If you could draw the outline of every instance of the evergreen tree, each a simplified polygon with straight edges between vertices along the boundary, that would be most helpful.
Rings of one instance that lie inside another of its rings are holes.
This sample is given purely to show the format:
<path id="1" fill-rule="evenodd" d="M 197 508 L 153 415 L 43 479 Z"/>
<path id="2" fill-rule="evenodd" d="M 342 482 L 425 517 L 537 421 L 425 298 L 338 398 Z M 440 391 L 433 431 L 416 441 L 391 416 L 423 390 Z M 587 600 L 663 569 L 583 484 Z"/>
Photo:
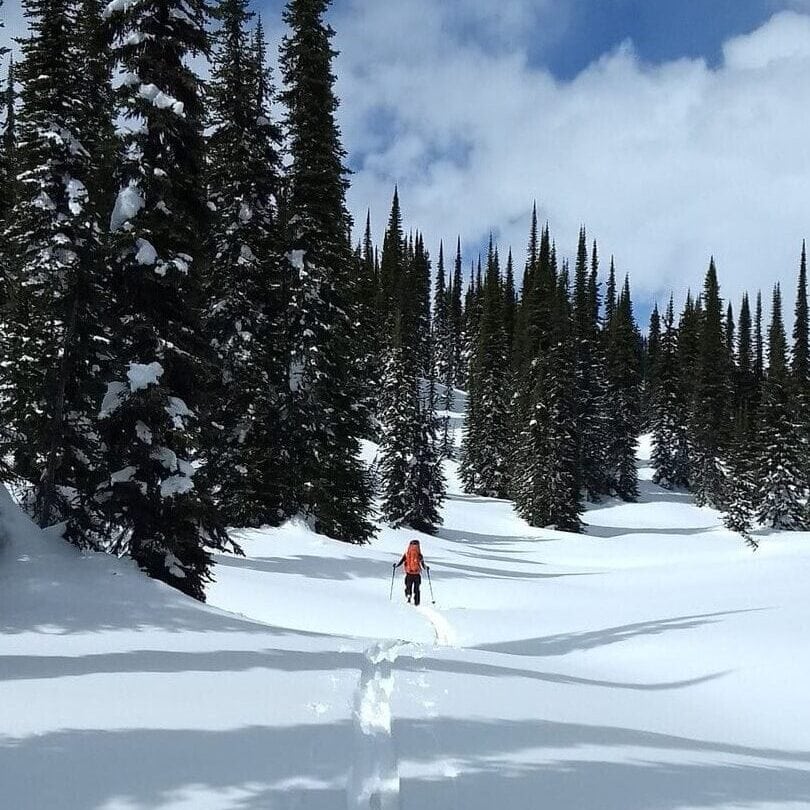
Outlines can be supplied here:
<path id="1" fill-rule="evenodd" d="M 429 376 L 422 382 L 423 362 L 421 336 L 426 328 L 423 304 L 424 290 L 429 288 L 430 264 L 421 236 L 417 236 L 412 251 L 408 250 L 407 277 L 401 287 L 395 318 L 394 342 L 388 351 L 384 377 L 382 424 L 381 470 L 384 519 L 394 526 L 407 526 L 431 533 L 440 522 L 439 509 L 444 496 L 444 482 L 438 438 L 439 425 L 436 415 L 436 386 L 432 358 L 428 362 Z"/>
<path id="2" fill-rule="evenodd" d="M 810 331 L 810 322 L 808 314 L 806 246 L 803 242 L 800 266 L 793 332 L 793 346 L 791 371 L 798 394 L 806 399 L 808 395 L 810 386 L 810 349 L 808 342 Z"/>
<path id="3" fill-rule="evenodd" d="M 515 337 L 517 314 L 517 298 L 514 277 L 514 264 L 511 248 L 508 255 L 505 277 L 503 287 L 503 324 L 506 337 L 506 344 L 508 352 L 509 361 L 511 365 L 512 354 Z"/>
<path id="4" fill-rule="evenodd" d="M 495 497 L 506 498 L 509 493 L 509 391 L 507 338 L 503 320 L 503 296 L 497 252 L 490 239 L 486 278 L 481 293 L 481 314 L 471 361 L 467 419 L 461 457 L 461 475 L 468 492 Z"/>
<path id="5" fill-rule="evenodd" d="M 759 523 L 769 528 L 789 530 L 806 530 L 810 524 L 807 508 L 808 484 L 798 421 L 797 401 L 793 393 L 787 361 L 787 343 L 782 316 L 781 292 L 777 284 L 773 296 L 772 319 L 769 333 L 767 378 L 764 383 L 756 451 L 755 480 L 757 484 L 757 501 L 756 516 Z"/>
<path id="6" fill-rule="evenodd" d="M 656 384 L 653 397 L 652 431 L 653 445 L 651 462 L 654 469 L 653 482 L 666 488 L 688 487 L 688 440 L 686 426 L 683 415 L 685 405 L 681 388 L 678 347 L 678 335 L 674 320 L 674 303 L 671 297 L 664 318 L 656 368 Z"/>
<path id="7" fill-rule="evenodd" d="M 443 242 L 440 246 L 433 300 L 433 325 L 432 329 L 435 363 L 435 371 L 436 377 L 440 382 L 452 377 L 452 336 L 449 312 L 444 257 Z"/>
<path id="8" fill-rule="evenodd" d="M 533 377 L 536 381 L 526 421 L 520 432 L 515 457 L 517 464 L 514 491 L 517 508 L 522 517 L 534 526 L 549 526 L 566 531 L 579 531 L 581 527 L 580 516 L 582 510 L 579 487 L 576 397 L 575 352 L 571 338 L 571 319 L 567 271 L 563 270 L 557 280 L 549 332 L 550 347 L 533 362 Z"/>
<path id="9" fill-rule="evenodd" d="M 292 269 L 291 292 L 291 430 L 295 445 L 292 461 L 291 488 L 299 510 L 307 517 L 315 531 L 349 542 L 365 542 L 373 531 L 369 521 L 370 487 L 358 454 L 360 437 L 368 421 L 361 404 L 361 381 L 354 377 L 354 362 L 358 354 L 353 328 L 356 293 L 351 271 L 353 263 L 347 236 L 349 221 L 345 203 L 346 175 L 343 150 L 335 117 L 338 104 L 333 88 L 331 29 L 323 19 L 330 0 L 289 0 L 283 16 L 291 31 L 283 40 L 280 60 L 284 77 L 291 164 L 289 168 L 288 236 Z"/>
<path id="10" fill-rule="evenodd" d="M 121 83 L 118 99 L 124 120 L 140 120 L 143 125 L 125 130 L 120 173 L 121 186 L 110 222 L 115 238 L 114 300 L 122 328 L 113 335 L 111 369 L 102 411 L 110 477 L 106 485 L 107 511 L 119 547 L 124 547 L 147 573 L 202 601 L 211 563 L 208 548 L 222 549 L 228 545 L 228 536 L 207 492 L 194 481 L 195 448 L 199 446 L 199 417 L 206 405 L 203 393 L 210 384 L 211 356 L 201 331 L 202 279 L 208 257 L 203 245 L 208 221 L 204 189 L 203 108 L 200 81 L 187 64 L 188 56 L 208 53 L 207 8 L 202 0 L 145 0 L 141 3 L 108 7 L 116 58 L 127 81 Z"/>
<path id="11" fill-rule="evenodd" d="M 76 5 L 62 0 L 31 0 L 24 5 L 31 36 L 22 43 L 22 107 L 15 123 L 12 85 L 7 91 L 7 116 L 12 119 L 5 133 L 3 153 L 10 154 L 18 182 L 11 184 L 14 201 L 7 228 L 9 317 L 6 327 L 6 351 L 17 359 L 4 369 L 3 386 L 8 395 L 8 415 L 17 475 L 29 481 L 28 504 L 41 526 L 64 520 L 67 538 L 78 544 L 91 544 L 102 523 L 94 493 L 102 472 L 96 418 L 102 385 L 99 372 L 107 362 L 106 300 L 108 284 L 100 236 L 106 202 L 91 182 L 101 175 L 101 133 L 97 123 L 109 114 L 109 74 L 92 69 L 102 42 L 89 34 L 99 26 L 97 10 L 88 2 L 81 9 L 94 19 L 79 19 Z"/>
<path id="12" fill-rule="evenodd" d="M 691 413 L 691 435 L 694 446 L 691 455 L 692 485 L 698 504 L 719 506 L 722 500 L 723 480 L 720 459 L 727 443 L 729 422 L 728 405 L 730 391 L 724 322 L 715 262 L 712 258 L 706 278 L 703 295 L 703 311 L 700 324 L 694 396 Z"/>
<path id="13" fill-rule="evenodd" d="M 634 318 L 629 283 L 627 277 L 614 312 L 613 318 L 608 327 L 607 372 L 607 396 L 605 401 L 611 404 L 607 435 L 607 459 L 609 480 L 613 492 L 624 500 L 632 501 L 638 497 L 638 476 L 636 464 L 636 448 L 640 425 L 640 398 L 641 376 L 639 351 L 640 341 Z"/>
<path id="14" fill-rule="evenodd" d="M 15 71 L 13 59 L 11 60 L 8 69 L 6 85 L 0 96 L 0 104 L 3 108 L 4 118 L 2 133 L 0 140 L 0 235 L 9 221 L 9 216 L 13 208 L 15 199 L 16 179 L 16 154 L 17 138 L 16 115 Z M 2 249 L 0 249 L 0 261 L 2 261 Z"/>
<path id="15" fill-rule="evenodd" d="M 579 486 L 585 490 L 590 501 L 597 501 L 609 488 L 605 466 L 603 422 L 605 387 L 597 345 L 599 340 L 597 317 L 598 304 L 592 298 L 597 291 L 591 292 L 588 268 L 588 254 L 585 229 L 581 228 L 579 236 L 579 242 L 574 276 L 572 336 L 574 343 L 577 415 L 577 435 L 579 443 L 578 462 Z"/>
<path id="16" fill-rule="evenodd" d="M 661 324 L 660 314 L 656 303 L 651 314 L 646 341 L 644 342 L 643 364 L 642 420 L 644 424 L 651 424 L 653 417 L 652 412 L 655 406 L 656 396 L 655 392 L 658 382 L 658 369 L 660 358 Z"/>
<path id="17" fill-rule="evenodd" d="M 605 298 L 605 323 L 609 324 L 614 317 L 617 301 L 617 290 L 615 268 L 615 262 L 612 256 L 611 260 Z"/>
<path id="18" fill-rule="evenodd" d="M 452 379 L 443 380 L 451 396 L 453 387 L 463 388 L 465 383 L 462 366 L 462 357 L 464 338 L 464 318 L 462 293 L 463 285 L 461 243 L 459 237 L 454 265 L 448 316 L 450 324 L 451 336 L 451 363 Z M 452 409 L 453 403 L 449 398 L 446 403 L 448 410 Z"/>
<path id="19" fill-rule="evenodd" d="M 399 310 L 405 273 L 406 251 L 406 242 L 404 236 L 398 190 L 395 186 L 387 228 L 384 237 L 380 265 L 378 303 L 378 315 L 380 326 L 380 340 L 382 346 L 392 345 L 395 326 L 396 314 Z"/>
<path id="20" fill-rule="evenodd" d="M 761 391 L 765 375 L 764 366 L 763 313 L 761 291 L 757 291 L 755 315 L 754 336 L 754 381 L 757 400 L 758 402 L 761 396 Z"/>
<path id="21" fill-rule="evenodd" d="M 378 314 L 377 310 L 379 283 L 379 270 L 376 251 L 372 238 L 370 210 L 367 214 L 363 240 L 356 253 L 356 261 L 358 284 L 357 296 L 358 300 L 357 314 L 355 327 L 358 335 L 359 355 L 358 362 L 359 378 L 367 382 L 363 403 L 365 411 L 371 416 L 376 415 L 377 405 L 377 392 L 373 383 L 380 379 L 382 358 L 380 350 Z"/>
<path id="22" fill-rule="evenodd" d="M 217 358 L 219 373 L 214 380 L 208 419 L 212 429 L 206 439 L 204 480 L 213 488 L 222 517 L 229 525 L 254 526 L 279 523 L 290 507 L 285 494 L 290 452 L 282 419 L 286 405 L 284 301 L 285 265 L 280 249 L 277 204 L 280 189 L 279 128 L 271 123 L 272 86 L 264 62 L 264 42 L 251 37 L 248 27 L 252 15 L 245 0 L 221 0 L 216 12 L 221 25 L 216 38 L 209 91 L 208 186 L 212 212 L 209 242 L 212 259 L 206 275 L 205 334 Z"/>
<path id="23" fill-rule="evenodd" d="M 742 297 L 737 335 L 737 367 L 735 391 L 735 436 L 734 443 L 738 445 L 750 439 L 755 420 L 756 397 L 754 371 L 754 353 L 752 323 L 748 294 Z"/>

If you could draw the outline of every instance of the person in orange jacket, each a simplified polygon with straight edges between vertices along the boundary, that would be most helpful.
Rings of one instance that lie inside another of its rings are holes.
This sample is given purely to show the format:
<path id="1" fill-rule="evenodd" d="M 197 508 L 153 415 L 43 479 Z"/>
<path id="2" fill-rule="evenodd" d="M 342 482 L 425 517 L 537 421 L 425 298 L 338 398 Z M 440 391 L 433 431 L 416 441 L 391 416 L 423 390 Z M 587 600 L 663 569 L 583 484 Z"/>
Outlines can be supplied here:
<path id="1" fill-rule="evenodd" d="M 423 569 L 429 572 L 429 566 L 425 563 L 419 540 L 412 540 L 399 562 L 393 564 L 394 570 L 404 564 L 405 572 L 405 591 L 407 602 L 411 603 L 413 593 L 413 604 L 417 607 L 420 603 L 421 573 Z"/>

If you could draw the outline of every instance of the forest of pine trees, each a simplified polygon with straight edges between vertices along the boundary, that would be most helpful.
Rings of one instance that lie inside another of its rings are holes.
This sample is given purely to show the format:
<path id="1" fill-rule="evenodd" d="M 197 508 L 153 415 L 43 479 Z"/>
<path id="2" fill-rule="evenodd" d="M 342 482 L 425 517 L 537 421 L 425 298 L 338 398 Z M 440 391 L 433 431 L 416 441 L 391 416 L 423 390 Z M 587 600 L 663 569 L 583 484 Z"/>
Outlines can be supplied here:
<path id="1" fill-rule="evenodd" d="M 445 491 L 442 460 L 457 457 L 466 491 L 512 501 L 531 525 L 578 532 L 585 501 L 639 497 L 635 444 L 642 430 L 652 433 L 654 481 L 666 488 L 690 488 L 699 503 L 724 510 L 727 525 L 753 543 L 756 528 L 808 529 L 810 364 L 806 253 L 802 250 L 792 342 L 785 331 L 780 288 L 775 287 L 767 326 L 760 298 L 725 305 L 713 259 L 700 295 L 653 310 L 646 336 L 636 324 L 629 277 L 618 277 L 613 259 L 603 267 L 597 246 L 582 227 L 572 263 L 562 257 L 534 208 L 521 278 L 511 249 L 505 257 L 494 237 L 466 274 L 461 239 L 439 245 L 435 263 L 420 231 L 406 231 L 396 189 L 381 246 L 373 240 L 370 213 L 358 244 L 346 203 L 348 176 L 339 128 L 327 0 L 288 0 L 278 89 L 268 67 L 264 33 L 245 0 L 145 0 L 136 4 L 90 0 L 22 0 L 30 30 L 8 70 L 0 96 L 0 349 L 2 474 L 39 525 L 65 524 L 65 538 L 80 546 L 131 555 L 147 573 L 203 600 L 214 549 L 234 548 L 225 526 L 272 526 L 299 515 L 318 533 L 359 544 L 372 537 L 375 496 L 383 521 L 435 532 Z M 466 392 L 468 420 L 459 446 L 445 414 L 459 410 L 459 391 Z M 380 443 L 379 462 L 368 472 L 359 457 L 364 438 Z M 187 57 L 207 56 L 211 75 L 204 84 Z"/>

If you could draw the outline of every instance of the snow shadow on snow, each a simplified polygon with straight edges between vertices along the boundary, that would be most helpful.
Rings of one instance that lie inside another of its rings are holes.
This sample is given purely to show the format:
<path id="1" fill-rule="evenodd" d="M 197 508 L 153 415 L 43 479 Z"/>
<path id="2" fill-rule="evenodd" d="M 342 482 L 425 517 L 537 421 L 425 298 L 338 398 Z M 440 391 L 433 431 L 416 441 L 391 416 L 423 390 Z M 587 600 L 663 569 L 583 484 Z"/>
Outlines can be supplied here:
<path id="1" fill-rule="evenodd" d="M 390 577 L 391 569 L 386 560 L 363 558 L 343 558 L 337 564 L 334 560 L 313 555 L 302 555 L 291 557 L 267 558 L 240 558 L 224 556 L 216 558 L 218 565 L 267 573 L 282 574 L 314 579 L 330 580 L 375 579 Z M 566 576 L 582 576 L 589 572 L 559 573 L 546 573 L 488 568 L 469 564 L 461 564 L 439 560 L 430 563 L 434 577 L 446 574 L 455 579 L 521 579 L 525 580 L 555 578 Z"/>
<path id="2" fill-rule="evenodd" d="M 495 721 L 437 718 L 426 720 L 394 720 L 394 737 L 402 767 L 430 770 L 432 776 L 401 778 L 400 807 L 451 810 L 490 810 L 493 806 L 519 810 L 547 807 L 556 810 L 673 810 L 684 807 L 810 802 L 810 752 L 763 749 L 672 736 L 633 729 L 540 721 Z M 177 800 L 195 786 L 222 793 L 221 806 L 236 810 L 332 810 L 345 806 L 345 776 L 350 766 L 351 723 L 274 728 L 258 726 L 225 731 L 176 730 L 66 731 L 0 743 L 4 803 L 18 810 L 36 809 L 87 810 L 115 802 L 116 806 L 159 807 Z M 580 752 L 602 749 L 614 760 L 584 758 Z M 449 763 L 454 775 L 441 778 L 442 763 Z"/>
<path id="3" fill-rule="evenodd" d="M 666 632 L 692 630 L 699 627 L 720 622 L 724 617 L 763 610 L 766 608 L 752 608 L 740 610 L 682 616 L 634 623 L 594 631 L 578 632 L 480 645 L 474 648 L 513 656 L 532 657 L 544 657 L 563 656 L 573 652 L 583 651 L 619 643 L 642 636 L 659 635 Z"/>
<path id="4" fill-rule="evenodd" d="M 536 721 L 484 721 L 443 718 L 432 721 L 395 721 L 395 735 L 400 745 L 400 762 L 408 760 L 426 764 L 449 759 L 456 776 L 443 780 L 402 780 L 401 795 L 402 807 L 440 807 L 444 810 L 478 810 L 495 806 L 518 810 L 544 808 L 559 810 L 673 810 L 684 807 L 767 804 L 810 801 L 810 770 L 797 766 L 810 765 L 810 753 L 761 749 L 683 738 L 631 729 Z M 607 755 L 624 761 L 605 761 L 582 756 L 579 751 L 601 747 L 611 748 Z M 537 749 L 537 759 L 543 756 L 543 749 L 554 749 L 545 762 L 533 762 L 529 751 Z M 656 752 L 667 752 L 669 761 L 656 762 Z M 684 762 L 671 762 L 673 753 L 681 754 Z M 622 749 L 642 749 L 625 755 Z M 731 757 L 739 757 L 741 761 L 729 762 Z M 524 761 L 514 761 L 516 754 Z"/>
<path id="5" fill-rule="evenodd" d="M 719 528 L 716 524 L 695 528 L 655 528 L 633 527 L 608 527 L 586 523 L 584 527 L 584 533 L 589 536 L 611 539 L 635 535 L 652 536 L 670 536 L 679 537 L 701 535 Z"/>
<path id="6" fill-rule="evenodd" d="M 440 527 L 437 532 L 436 536 L 447 541 L 485 551 L 499 551 L 499 546 L 516 545 L 521 545 L 528 542 L 537 543 L 549 542 L 559 538 L 552 536 L 541 536 L 532 534 L 511 536 L 498 535 L 462 530 L 449 529 Z"/>
<path id="7" fill-rule="evenodd" d="M 418 672 L 441 672 L 450 674 L 501 679 L 507 677 L 515 677 L 547 683 L 637 691 L 663 691 L 686 688 L 709 682 L 728 675 L 728 671 L 718 672 L 683 680 L 660 682 L 630 682 L 595 679 L 525 668 L 520 668 L 459 658 L 443 658 L 426 656 L 415 662 L 403 661 L 396 666 L 398 670 Z"/>
<path id="8" fill-rule="evenodd" d="M 211 791 L 242 791 L 239 797 L 222 798 L 220 806 L 241 810 L 283 810 L 300 807 L 309 810 L 332 810 L 345 806 L 345 773 L 349 766 L 348 755 L 340 755 L 351 750 L 352 728 L 349 722 L 330 725 L 297 726 L 289 728 L 255 727 L 224 731 L 150 729 L 114 731 L 67 731 L 0 743 L 0 766 L 3 772 L 3 806 L 20 810 L 40 810 L 47 807 L 62 810 L 88 810 L 103 807 L 114 800 L 116 806 L 161 807 L 182 795 L 184 789 L 203 787 Z"/>
<path id="9" fill-rule="evenodd" d="M 263 650 L 224 650 L 190 651 L 139 650 L 82 655 L 78 656 L 20 655 L 0 656 L 0 682 L 24 679 L 48 679 L 98 674 L 212 672 L 232 673 L 256 669 L 272 669 L 285 672 L 355 670 L 363 667 L 365 660 L 362 653 L 326 651 L 322 652 L 284 650 L 268 648 Z"/>
<path id="10" fill-rule="evenodd" d="M 305 555 L 278 557 L 248 557 L 244 558 L 220 555 L 215 558 L 217 565 L 265 573 L 295 575 L 310 579 L 334 580 L 371 579 L 380 579 L 390 575 L 391 567 L 385 560 L 359 557 L 332 558 L 314 555 Z M 393 562 L 395 555 L 390 555 Z"/>

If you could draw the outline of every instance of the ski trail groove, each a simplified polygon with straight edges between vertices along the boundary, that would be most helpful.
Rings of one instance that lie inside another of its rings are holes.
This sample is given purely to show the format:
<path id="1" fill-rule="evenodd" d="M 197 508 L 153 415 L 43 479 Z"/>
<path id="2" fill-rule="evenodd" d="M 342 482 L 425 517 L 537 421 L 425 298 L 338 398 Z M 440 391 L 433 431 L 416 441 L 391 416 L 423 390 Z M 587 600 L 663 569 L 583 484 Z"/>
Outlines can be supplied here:
<path id="1" fill-rule="evenodd" d="M 433 628 L 435 636 L 435 646 L 453 647 L 457 646 L 457 639 L 455 630 L 450 623 L 440 612 L 433 608 L 422 605 L 415 609 L 429 622 Z"/>
<path id="2" fill-rule="evenodd" d="M 393 664 L 401 652 L 410 646 L 408 642 L 388 641 L 375 643 L 365 651 L 365 660 L 355 694 L 353 753 L 353 762 L 347 786 L 347 805 L 350 810 L 399 810 L 400 777 L 392 737 L 391 697 L 394 685 Z"/>

